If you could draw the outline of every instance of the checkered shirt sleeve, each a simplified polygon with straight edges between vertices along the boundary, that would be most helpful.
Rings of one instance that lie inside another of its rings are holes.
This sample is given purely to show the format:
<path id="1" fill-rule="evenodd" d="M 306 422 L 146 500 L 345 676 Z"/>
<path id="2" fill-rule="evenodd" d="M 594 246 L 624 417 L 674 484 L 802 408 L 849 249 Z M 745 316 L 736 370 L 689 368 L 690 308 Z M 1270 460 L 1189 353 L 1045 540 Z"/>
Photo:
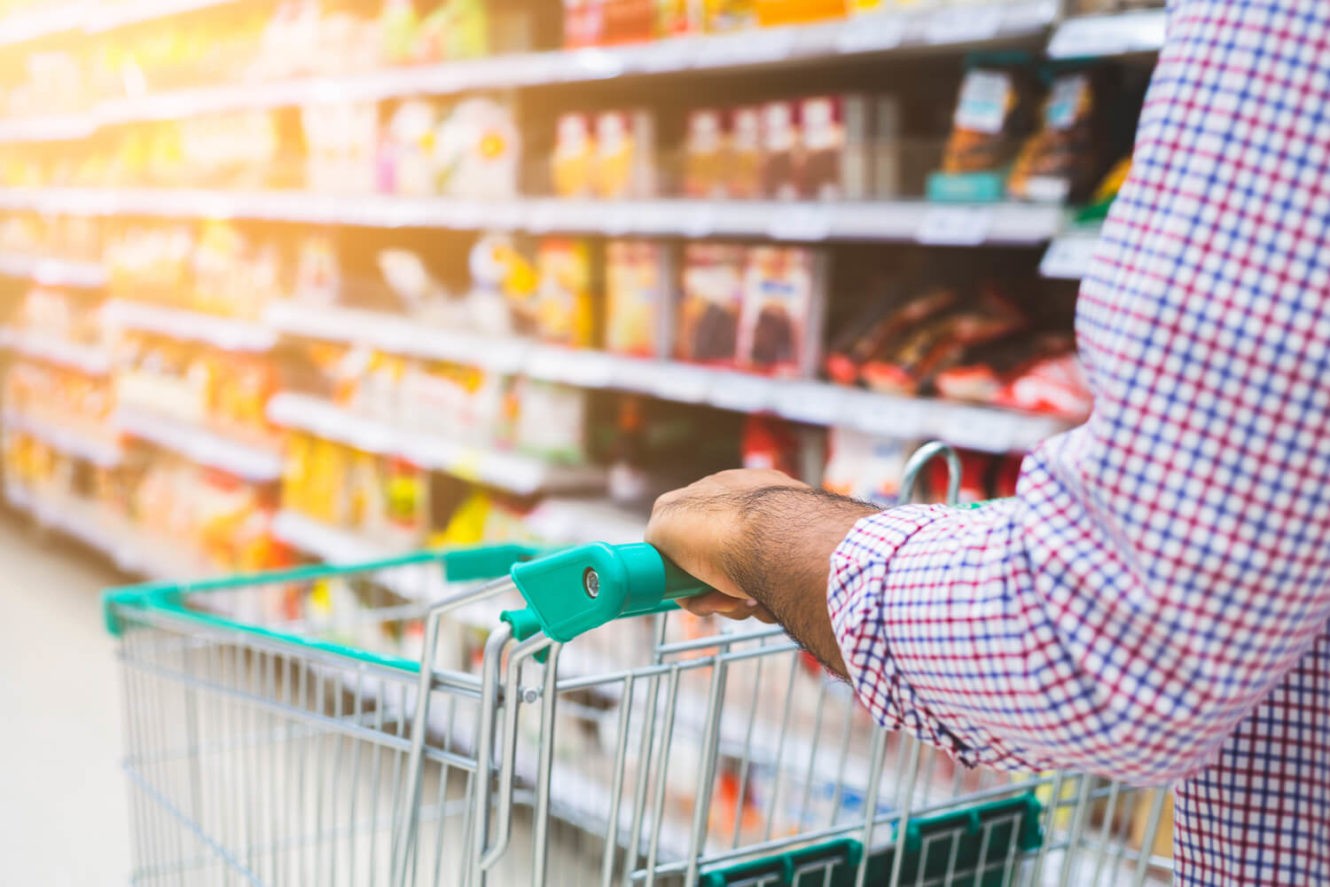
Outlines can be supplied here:
<path id="1" fill-rule="evenodd" d="M 1134 170 L 1112 212 L 1078 305 L 1077 332 L 1097 405 L 1087 425 L 1047 442 L 1025 460 L 1016 498 L 971 511 L 929 505 L 896 508 L 861 521 L 834 553 L 827 602 L 853 685 L 880 722 L 908 730 L 968 763 L 1013 768 L 1072 768 L 1144 785 L 1179 781 L 1178 878 L 1186 884 L 1330 884 L 1330 341 L 1330 2 L 1321 0 L 1179 0 L 1170 7 L 1169 35 L 1141 119 Z"/>

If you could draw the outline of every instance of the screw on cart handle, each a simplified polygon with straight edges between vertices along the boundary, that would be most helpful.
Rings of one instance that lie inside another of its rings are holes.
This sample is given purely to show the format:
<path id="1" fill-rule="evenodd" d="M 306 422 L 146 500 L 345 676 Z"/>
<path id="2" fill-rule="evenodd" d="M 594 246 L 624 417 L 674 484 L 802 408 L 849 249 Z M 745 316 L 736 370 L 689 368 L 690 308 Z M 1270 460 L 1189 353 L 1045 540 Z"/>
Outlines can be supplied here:
<path id="1" fill-rule="evenodd" d="M 705 593 L 708 587 L 673 564 L 654 547 L 645 543 L 618 545 L 595 543 L 558 552 L 529 562 L 515 564 L 509 574 L 528 604 L 527 609 L 503 614 L 519 639 L 540 631 L 556 642 L 565 643 L 588 631 L 620 618 L 652 614 L 675 609 L 677 600 Z"/>

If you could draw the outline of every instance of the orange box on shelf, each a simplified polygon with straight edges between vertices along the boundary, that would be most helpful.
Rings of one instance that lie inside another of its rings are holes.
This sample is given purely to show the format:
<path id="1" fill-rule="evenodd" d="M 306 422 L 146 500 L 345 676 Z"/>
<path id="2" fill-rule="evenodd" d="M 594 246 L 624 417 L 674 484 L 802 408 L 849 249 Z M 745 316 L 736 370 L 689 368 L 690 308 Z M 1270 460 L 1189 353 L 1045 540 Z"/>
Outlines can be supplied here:
<path id="1" fill-rule="evenodd" d="M 845 17 L 848 12 L 846 0 L 755 0 L 756 17 L 761 26 L 768 27 L 803 24 Z"/>

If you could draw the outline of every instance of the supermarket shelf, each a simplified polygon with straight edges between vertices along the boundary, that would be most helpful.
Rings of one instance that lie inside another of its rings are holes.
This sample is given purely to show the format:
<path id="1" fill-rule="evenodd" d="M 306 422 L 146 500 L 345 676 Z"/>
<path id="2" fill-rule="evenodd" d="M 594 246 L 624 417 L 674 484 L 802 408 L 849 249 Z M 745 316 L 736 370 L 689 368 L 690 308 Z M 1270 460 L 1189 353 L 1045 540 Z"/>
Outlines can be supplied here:
<path id="1" fill-rule="evenodd" d="M 103 468 L 113 468 L 123 460 L 123 449 L 113 440 L 96 440 L 55 422 L 42 419 L 14 410 L 7 409 L 1 414 L 5 429 L 26 434 L 44 442 L 57 451 L 82 459 Z"/>
<path id="2" fill-rule="evenodd" d="M 366 344 L 387 351 L 467 364 L 585 388 L 602 388 L 647 394 L 664 400 L 709 405 L 728 410 L 772 413 L 791 420 L 816 425 L 848 427 L 897 438 L 940 438 L 959 446 L 997 453 L 1025 451 L 1069 426 L 1059 419 L 973 405 L 879 394 L 822 382 L 784 380 L 675 362 L 625 357 L 594 351 L 572 350 L 511 340 L 497 341 L 436 330 L 372 312 L 330 309 L 302 320 L 295 306 L 281 306 L 271 318 L 282 331 L 340 342 Z M 346 426 L 348 437 L 359 433 L 361 442 L 345 441 L 370 450 L 381 441 L 365 422 L 339 417 L 333 421 Z"/>
<path id="3" fill-rule="evenodd" d="M 214 468 L 256 483 L 264 483 L 279 480 L 282 472 L 281 458 L 277 453 L 233 440 L 203 427 L 186 423 L 132 407 L 121 407 L 115 414 L 112 424 L 124 433 L 177 453 L 198 464 Z"/>
<path id="4" fill-rule="evenodd" d="M 88 34 L 103 32 L 130 25 L 165 18 L 196 10 L 231 4 L 237 0 L 139 0 L 135 2 L 106 3 L 93 0 L 59 0 L 38 8 L 0 19 L 0 47 L 12 46 L 46 37 L 81 30 Z"/>
<path id="5" fill-rule="evenodd" d="M 90 375 L 105 375 L 110 372 L 112 365 L 111 355 L 102 348 L 70 342 L 54 337 L 42 335 L 10 327 L 0 327 L 0 348 L 6 348 L 26 357 L 71 368 Z"/>
<path id="6" fill-rule="evenodd" d="M 382 312 L 309 305 L 293 302 L 274 305 L 265 313 L 264 323 L 281 334 L 369 346 L 384 352 L 463 364 L 501 373 L 514 373 L 521 370 L 529 350 L 528 343 L 510 339 L 495 339 L 443 330 Z"/>
<path id="7" fill-rule="evenodd" d="M 96 289 L 107 283 L 107 274 L 103 266 L 96 262 L 84 262 L 54 259 L 42 259 L 15 254 L 0 254 L 0 275 L 31 280 L 43 286 Z"/>
<path id="8" fill-rule="evenodd" d="M 1100 229 L 1096 227 L 1091 229 L 1072 230 L 1058 236 L 1051 244 L 1041 262 L 1040 271 L 1044 277 L 1053 279 L 1076 280 L 1083 279 L 1087 274 L 1101 235 Z"/>
<path id="9" fill-rule="evenodd" d="M 501 452 L 444 438 L 436 434 L 400 429 L 386 422 L 363 416 L 318 398 L 285 392 L 269 401 L 268 416 L 277 425 L 298 429 L 369 452 L 400 457 L 423 468 L 445 472 L 471 482 L 484 484 L 522 495 L 563 490 L 593 490 L 605 486 L 605 472 L 598 467 L 557 465 L 540 459 L 515 453 Z"/>
<path id="10" fill-rule="evenodd" d="M 1048 241 L 1064 228 L 1064 210 L 1058 206 L 1010 202 L 989 204 L 941 204 L 915 200 L 843 202 L 718 201 L 671 199 L 610 201 L 543 198 L 484 201 L 368 195 L 333 195 L 296 192 L 244 192 L 143 189 L 11 189 L 0 194 L 0 209 L 30 209 L 41 212 L 96 216 L 141 215 L 177 218 L 237 218 L 385 228 L 415 227 L 466 230 L 490 229 L 601 234 L 611 236 L 751 237 L 796 242 L 842 240 L 972 246 L 988 244 L 1037 245 Z"/>
<path id="11" fill-rule="evenodd" d="M 884 12 L 820 24 L 749 30 L 733 34 L 683 37 L 628 46 L 532 52 L 334 77 L 307 78 L 271 83 L 228 84 L 123 99 L 107 102 L 84 119 L 88 127 L 149 120 L 164 120 L 239 109 L 268 108 L 339 101 L 373 101 L 407 96 L 453 94 L 468 91 L 591 82 L 624 77 L 771 67 L 928 48 L 954 50 L 1042 34 L 1057 19 L 1057 0 L 1015 0 L 957 7 Z M 143 6 L 168 8 L 213 5 L 200 0 L 164 1 Z M 102 28 L 102 16 L 94 18 L 92 28 Z"/>
<path id="12" fill-rule="evenodd" d="M 91 2 L 83 13 L 82 27 L 88 33 L 100 33 L 123 27 L 181 15 L 192 12 L 235 4 L 239 0 L 136 0 L 136 2 L 103 3 Z"/>
<path id="13" fill-rule="evenodd" d="M 1057 28 L 1049 42 L 1048 55 L 1055 59 L 1078 58 L 1100 58 L 1158 52 L 1164 45 L 1168 15 L 1164 9 L 1137 11 L 1110 15 L 1079 17 L 1063 21 Z"/>
<path id="14" fill-rule="evenodd" d="M 202 313 L 123 300 L 113 300 L 107 303 L 104 316 L 109 326 L 155 333 L 177 339 L 198 341 L 229 351 L 260 352 L 270 350 L 276 343 L 278 337 L 276 332 L 264 325 L 226 318 Z"/>
<path id="15" fill-rule="evenodd" d="M 122 520 L 109 515 L 97 504 L 66 496 L 59 497 L 59 501 L 11 481 L 5 484 L 5 497 L 10 506 L 28 514 L 41 526 L 61 533 L 104 555 L 122 571 L 143 576 L 152 580 L 180 579 L 185 577 L 205 575 L 211 572 L 200 560 L 129 525 Z"/>
<path id="16" fill-rule="evenodd" d="M 99 122 L 94 116 L 85 114 L 73 114 L 45 117 L 0 119 L 0 144 L 8 143 L 69 141 L 84 139 L 94 134 L 99 127 Z"/>

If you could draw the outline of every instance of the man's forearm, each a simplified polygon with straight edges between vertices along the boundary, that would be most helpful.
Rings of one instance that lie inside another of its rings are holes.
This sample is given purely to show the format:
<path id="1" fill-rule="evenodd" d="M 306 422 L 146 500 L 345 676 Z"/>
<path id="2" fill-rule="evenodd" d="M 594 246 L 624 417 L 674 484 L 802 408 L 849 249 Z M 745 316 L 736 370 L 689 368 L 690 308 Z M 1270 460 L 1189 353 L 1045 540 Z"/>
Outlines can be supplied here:
<path id="1" fill-rule="evenodd" d="M 791 635 L 838 675 L 846 676 L 846 669 L 832 629 L 826 599 L 831 554 L 858 521 L 879 511 L 874 506 L 802 486 L 772 486 L 746 490 L 722 491 L 708 497 L 685 498 L 660 505 L 658 517 L 669 519 L 671 509 L 691 509 L 703 520 L 709 512 L 714 516 L 719 540 L 714 551 L 703 554 L 662 540 L 667 553 L 679 561 L 681 566 L 702 574 L 730 593 L 743 593 L 769 610 Z M 708 570 L 719 569 L 723 576 L 706 575 Z"/>

